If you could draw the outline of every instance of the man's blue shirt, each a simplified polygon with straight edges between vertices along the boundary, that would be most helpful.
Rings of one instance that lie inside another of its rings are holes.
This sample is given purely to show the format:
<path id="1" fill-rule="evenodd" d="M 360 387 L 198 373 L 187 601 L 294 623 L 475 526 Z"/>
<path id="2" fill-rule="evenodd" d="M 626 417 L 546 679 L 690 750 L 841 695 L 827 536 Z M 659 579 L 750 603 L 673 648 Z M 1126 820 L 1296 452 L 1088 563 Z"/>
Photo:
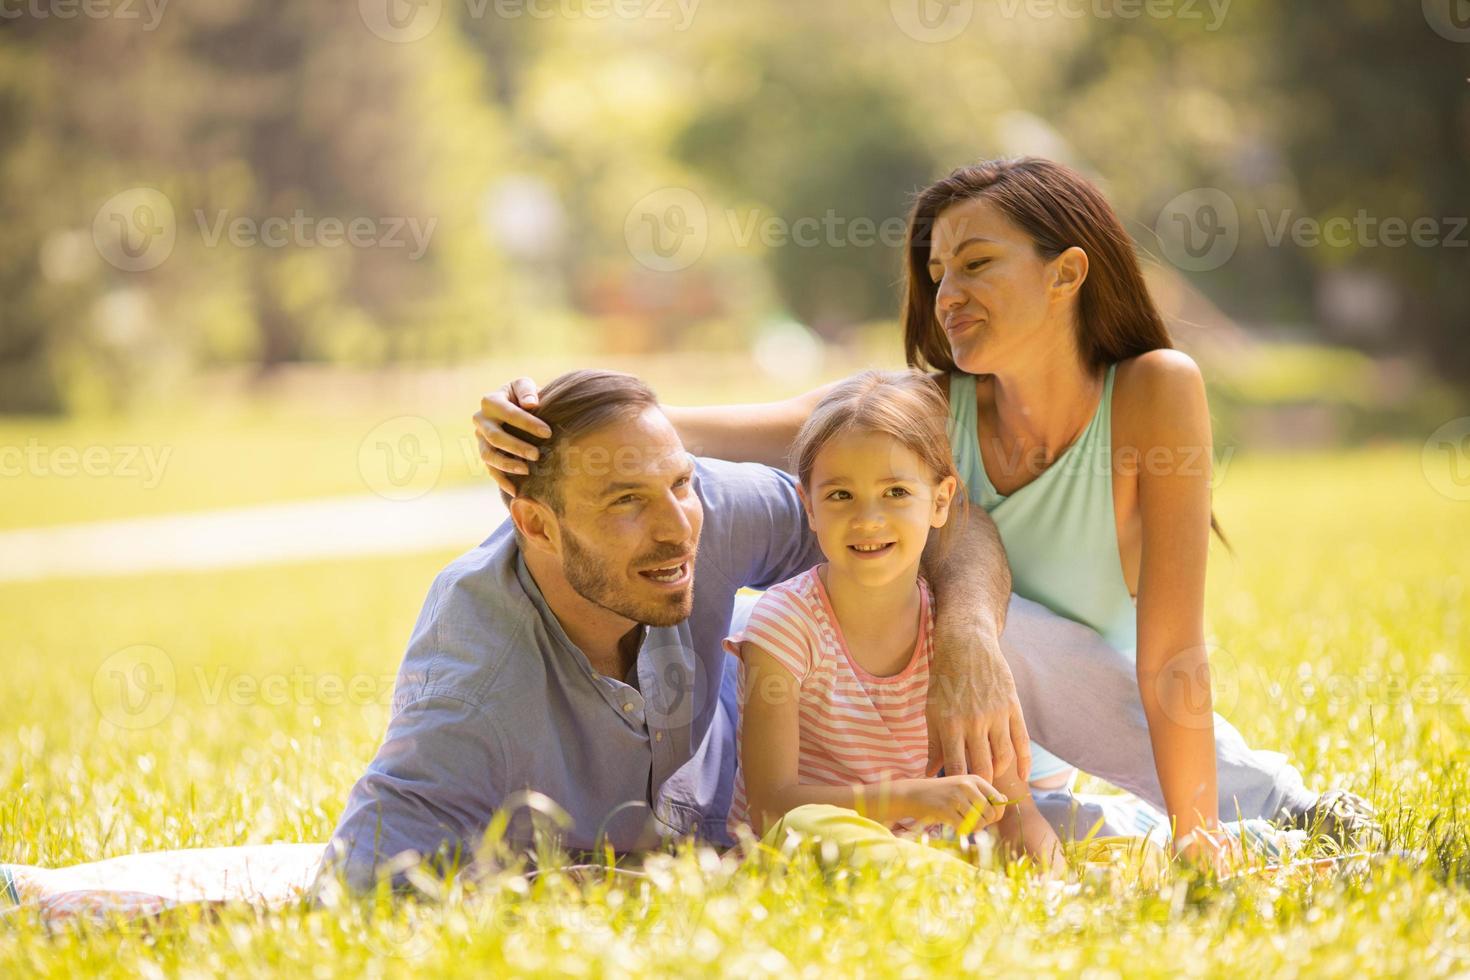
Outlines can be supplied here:
<path id="1" fill-rule="evenodd" d="M 435 579 L 412 635 L 395 687 L 391 721 L 378 753 L 352 790 L 328 852 L 356 887 L 370 887 L 379 864 L 406 850 L 429 856 L 445 845 L 463 862 L 472 856 L 495 810 L 529 788 L 551 797 L 573 820 L 562 836 L 566 848 L 591 850 L 603 840 L 619 851 L 653 848 L 664 838 L 692 834 L 728 846 L 725 825 L 735 770 L 733 662 L 723 651 L 736 592 L 743 587 L 764 589 L 822 561 L 790 475 L 766 466 L 697 458 L 694 485 L 705 512 L 694 572 L 692 614 L 676 627 L 645 629 L 630 684 L 600 675 L 566 636 L 525 566 L 509 519 L 477 548 L 455 560 Z M 529 843 L 533 829 L 529 809 L 513 810 L 507 836 L 515 844 Z"/>

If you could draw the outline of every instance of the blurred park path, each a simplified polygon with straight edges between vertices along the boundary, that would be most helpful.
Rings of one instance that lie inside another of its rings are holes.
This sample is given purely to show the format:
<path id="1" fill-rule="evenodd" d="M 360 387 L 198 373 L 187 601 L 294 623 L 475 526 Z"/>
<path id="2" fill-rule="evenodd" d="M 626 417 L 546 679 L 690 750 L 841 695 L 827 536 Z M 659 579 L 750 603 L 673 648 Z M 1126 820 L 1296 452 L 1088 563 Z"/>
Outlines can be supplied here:
<path id="1" fill-rule="evenodd" d="M 0 532 L 0 582 L 199 570 L 321 559 L 421 552 L 442 549 L 468 549 L 483 541 L 507 514 L 494 486 L 437 489 L 411 500 L 392 500 L 373 495 L 356 495 L 270 505 Z"/>

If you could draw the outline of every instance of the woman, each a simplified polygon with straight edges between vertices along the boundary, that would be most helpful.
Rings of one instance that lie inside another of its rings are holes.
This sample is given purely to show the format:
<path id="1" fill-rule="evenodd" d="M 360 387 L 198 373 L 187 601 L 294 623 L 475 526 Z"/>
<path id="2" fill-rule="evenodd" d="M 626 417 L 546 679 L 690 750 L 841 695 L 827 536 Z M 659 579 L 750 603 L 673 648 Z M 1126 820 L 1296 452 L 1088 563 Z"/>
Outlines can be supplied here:
<path id="1" fill-rule="evenodd" d="M 1016 592 L 1091 627 L 1118 650 L 1134 657 L 1164 805 L 1181 851 L 1215 855 L 1219 819 L 1215 727 L 1209 691 L 1163 682 L 1166 677 L 1208 678 L 1203 616 L 1210 509 L 1211 428 L 1203 381 L 1195 362 L 1175 349 L 1145 286 L 1130 240 L 1108 202 L 1083 176 L 1048 160 L 1028 158 L 963 167 L 921 192 L 909 218 L 903 324 L 908 364 L 930 371 L 948 400 L 954 454 L 971 498 L 994 518 L 1006 546 Z M 708 455 L 782 465 L 794 435 L 829 386 L 777 404 L 665 410 L 685 441 Z M 535 426 L 518 402 L 534 388 L 523 378 L 486 397 L 476 418 L 483 458 L 503 487 L 529 448 L 502 425 Z M 1351 794 L 1333 791 L 1285 815 L 1345 837 L 1373 833 L 1371 806 Z M 1073 772 L 1063 761 L 1033 746 L 1032 786 L 1041 791 L 1067 791 Z"/>

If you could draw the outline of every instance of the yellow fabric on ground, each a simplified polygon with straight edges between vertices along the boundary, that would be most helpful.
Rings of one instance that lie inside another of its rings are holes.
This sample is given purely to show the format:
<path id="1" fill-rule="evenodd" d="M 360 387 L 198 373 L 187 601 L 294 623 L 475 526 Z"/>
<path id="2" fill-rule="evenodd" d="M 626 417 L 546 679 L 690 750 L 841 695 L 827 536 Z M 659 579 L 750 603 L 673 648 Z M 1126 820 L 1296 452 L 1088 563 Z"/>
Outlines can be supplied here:
<path id="1" fill-rule="evenodd" d="M 784 854 L 794 841 L 811 850 L 825 866 L 865 867 L 875 864 L 896 865 L 927 874 L 973 877 L 983 871 L 969 861 L 959 841 L 942 839 L 917 840 L 894 834 L 888 827 L 847 808 L 823 804 L 810 804 L 793 809 L 769 829 L 760 842 L 766 854 Z M 1095 838 L 1072 845 L 1070 851 L 1074 865 L 1118 865 L 1139 870 L 1141 885 L 1153 884 L 1169 862 L 1164 850 L 1142 837 L 1118 837 Z"/>

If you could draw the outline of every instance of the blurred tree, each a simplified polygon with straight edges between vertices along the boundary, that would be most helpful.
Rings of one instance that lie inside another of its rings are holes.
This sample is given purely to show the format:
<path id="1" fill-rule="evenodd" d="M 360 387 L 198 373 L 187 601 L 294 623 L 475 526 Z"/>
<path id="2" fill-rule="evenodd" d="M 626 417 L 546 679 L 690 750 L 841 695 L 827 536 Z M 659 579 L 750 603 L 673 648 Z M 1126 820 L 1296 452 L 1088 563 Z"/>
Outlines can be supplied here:
<path id="1" fill-rule="evenodd" d="M 59 324 L 76 317 L 77 293 L 68 302 L 54 290 L 37 287 L 45 278 L 40 262 L 50 222 L 46 202 L 34 194 L 44 175 L 58 165 L 58 143 L 45 123 L 46 105 L 59 96 L 53 75 L 40 52 L 32 47 L 34 27 L 19 27 L 0 33 L 0 215 L 5 231 L 0 237 L 0 410 L 20 412 L 54 412 L 63 402 L 51 357 Z"/>
<path id="2" fill-rule="evenodd" d="M 740 206 L 724 210 L 725 231 L 759 246 L 781 302 L 794 316 L 830 337 L 857 323 L 896 314 L 904 223 L 910 193 L 933 178 L 938 167 L 907 91 L 865 63 L 860 49 L 831 46 L 825 59 L 811 56 L 824 45 L 820 20 L 807 20 L 791 10 L 782 31 L 752 36 L 722 57 L 739 59 L 754 76 L 723 95 L 716 90 L 679 134 L 674 150 Z"/>
<path id="3" fill-rule="evenodd" d="M 1342 270 L 1365 281 L 1387 280 L 1395 294 L 1374 324 L 1371 312 L 1356 330 L 1353 301 L 1319 304 L 1318 313 L 1341 338 L 1364 342 L 1379 350 L 1398 348 L 1408 338 L 1443 375 L 1470 390 L 1470 347 L 1464 337 L 1470 322 L 1470 134 L 1470 8 L 1460 0 L 1429 0 L 1422 4 L 1384 5 L 1364 0 L 1344 4 L 1315 1 L 1273 6 L 1278 22 L 1271 62 L 1279 89 L 1290 99 L 1291 111 L 1281 119 L 1280 140 L 1298 177 L 1298 194 L 1306 214 L 1320 220 L 1341 216 L 1354 222 L 1353 241 L 1343 248 L 1326 245 L 1309 251 L 1316 284 L 1341 282 L 1329 274 Z M 1382 223 L 1391 218 L 1411 227 L 1417 219 L 1426 221 L 1422 245 L 1387 232 Z M 1370 291 L 1359 291 L 1363 304 L 1374 303 Z"/>
<path id="4" fill-rule="evenodd" d="M 321 358 L 372 363 L 403 359 L 444 360 L 481 352 L 509 335 L 516 317 L 504 308 L 502 262 L 481 224 L 478 203 L 496 176 L 504 140 L 500 113 L 487 99 L 483 68 L 451 16 L 418 42 L 393 43 L 368 31 L 355 6 L 216 2 L 168 8 L 153 31 L 119 18 L 22 17 L 0 33 L 0 202 L 8 219 L 0 282 L 7 286 L 0 331 L 0 410 L 48 410 L 107 401 L 189 364 L 250 359 L 266 370 L 290 361 Z M 138 270 L 103 263 L 89 241 L 100 204 L 133 187 L 162 193 L 173 212 L 174 245 L 167 258 Z M 346 234 L 355 221 L 362 232 L 355 243 Z"/>
<path id="5" fill-rule="evenodd" d="M 1333 342 L 1354 344 L 1376 353 L 1414 349 L 1438 372 L 1461 385 L 1470 384 L 1470 348 L 1460 338 L 1470 318 L 1470 232 L 1459 223 L 1470 214 L 1470 186 L 1464 178 L 1470 159 L 1470 24 L 1452 19 L 1463 0 L 1433 0 L 1407 7 L 1356 0 L 1350 3 L 1247 4 L 1227 5 L 1212 31 L 1206 6 L 1195 7 L 1202 17 L 1097 18 L 1087 25 L 1087 39 L 1055 64 L 1062 84 L 1039 90 L 1041 112 L 1071 139 L 1102 180 L 1139 242 L 1157 254 L 1154 222 L 1169 199 L 1193 188 L 1219 188 L 1229 196 L 1237 211 L 1239 244 L 1223 266 L 1189 273 L 1223 308 L 1243 320 L 1303 327 Z M 1383 233 L 1388 218 L 1408 228 L 1421 218 L 1433 226 L 1428 246 Z M 1335 245 L 1316 232 L 1332 219 L 1350 224 L 1346 239 Z M 1432 28 L 1438 9 L 1442 34 Z"/>
<path id="6" fill-rule="evenodd" d="M 708 336 L 737 348 L 769 319 L 792 315 L 831 337 L 897 311 L 903 219 L 911 192 L 953 166 L 978 158 L 1031 152 L 1061 158 L 1098 177 L 1146 250 L 1163 204 L 1189 188 L 1222 187 L 1239 207 L 1240 244 L 1228 262 L 1193 277 L 1227 312 L 1265 323 L 1297 323 L 1378 351 L 1413 343 L 1445 374 L 1470 384 L 1470 349 L 1457 338 L 1470 313 L 1465 236 L 1452 222 L 1470 214 L 1470 85 L 1465 79 L 1470 27 L 1452 17 L 1464 0 L 1431 0 L 1405 11 L 1371 3 L 1179 5 L 1154 13 L 1072 16 L 1053 4 L 975 5 L 958 35 L 927 38 L 888 4 L 859 8 L 762 0 L 692 7 L 689 23 L 668 4 L 632 16 L 573 5 L 548 18 L 511 5 L 447 4 L 423 38 L 393 41 L 373 33 L 361 5 L 202 0 L 168 6 L 153 26 L 117 17 L 60 17 L 30 6 L 0 29 L 0 411 L 53 411 L 108 402 L 207 364 L 253 362 L 265 370 L 294 361 L 441 361 L 576 343 L 636 352 Z M 638 265 L 625 225 L 648 194 L 688 188 L 707 206 L 708 246 L 690 268 L 661 272 Z M 134 272 L 109 261 L 93 230 L 105 202 L 136 189 L 165 196 L 177 236 L 166 261 Z M 1361 210 L 1374 219 L 1436 220 L 1436 245 L 1369 243 L 1360 232 L 1344 247 L 1271 244 L 1257 219 L 1354 217 Z M 280 247 L 231 239 L 230 222 L 297 218 L 307 221 Z M 328 247 L 321 220 L 372 222 L 373 243 Z"/>

